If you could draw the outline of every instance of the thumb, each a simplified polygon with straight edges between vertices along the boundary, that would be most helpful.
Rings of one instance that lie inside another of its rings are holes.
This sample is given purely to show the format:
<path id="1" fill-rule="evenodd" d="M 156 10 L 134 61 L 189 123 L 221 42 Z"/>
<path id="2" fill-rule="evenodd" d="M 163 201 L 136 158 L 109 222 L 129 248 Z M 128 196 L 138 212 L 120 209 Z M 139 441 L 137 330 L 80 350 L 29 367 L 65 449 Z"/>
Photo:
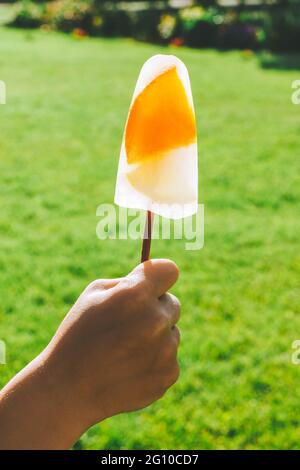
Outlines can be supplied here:
<path id="1" fill-rule="evenodd" d="M 134 283 L 144 283 L 146 288 L 147 287 L 152 290 L 155 296 L 160 297 L 166 292 L 174 285 L 177 280 L 179 276 L 179 270 L 177 266 L 173 261 L 165 259 L 152 259 L 141 264 L 136 267 L 127 277 L 127 279 L 134 280 Z"/>

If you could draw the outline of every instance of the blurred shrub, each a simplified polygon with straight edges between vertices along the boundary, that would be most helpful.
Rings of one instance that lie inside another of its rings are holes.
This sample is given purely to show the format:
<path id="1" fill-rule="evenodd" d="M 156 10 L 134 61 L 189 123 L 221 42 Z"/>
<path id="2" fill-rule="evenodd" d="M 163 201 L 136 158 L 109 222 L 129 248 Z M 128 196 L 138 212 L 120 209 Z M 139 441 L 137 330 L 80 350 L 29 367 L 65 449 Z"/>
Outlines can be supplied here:
<path id="1" fill-rule="evenodd" d="M 169 14 L 165 14 L 160 17 L 160 20 L 158 26 L 158 32 L 162 40 L 168 42 L 175 36 L 176 32 L 177 22 L 178 24 L 177 17 L 174 15 Z"/>
<path id="2" fill-rule="evenodd" d="M 180 12 L 182 36 L 183 36 L 185 44 L 191 47 L 203 47 L 208 48 L 217 46 L 218 26 L 222 21 L 223 18 L 216 9 L 212 8 L 205 10 L 201 7 L 185 8 Z"/>
<path id="3" fill-rule="evenodd" d="M 172 28 L 172 20 L 168 10 L 162 11 L 154 8 L 150 8 L 147 10 L 135 11 L 132 17 L 133 23 L 133 37 L 139 40 L 157 43 L 164 43 L 171 39 L 173 35 Z"/>
<path id="4" fill-rule="evenodd" d="M 257 49 L 262 42 L 262 38 L 259 34 L 258 21 L 253 18 L 249 13 L 245 19 L 241 15 L 234 11 L 225 14 L 221 9 L 209 7 L 205 10 L 199 6 L 194 8 L 184 9 L 180 14 L 182 21 L 182 34 L 185 44 L 192 47 L 218 47 L 222 49 Z"/>
<path id="5" fill-rule="evenodd" d="M 266 24 L 266 44 L 270 50 L 281 52 L 300 52 L 300 0 L 289 0 L 284 6 L 278 5 L 271 8 Z"/>
<path id="6" fill-rule="evenodd" d="M 95 21 L 93 22 L 93 26 L 90 32 L 94 35 L 100 35 L 108 37 L 116 37 L 120 36 L 127 37 L 131 36 L 132 32 L 132 26 L 131 21 L 128 14 L 125 10 L 117 9 L 112 9 L 106 10 L 100 7 L 94 6 L 93 12 Z"/>
<path id="7" fill-rule="evenodd" d="M 300 71 L 300 57 L 299 53 L 276 53 L 268 51 L 261 51 L 258 56 L 260 65 L 264 68 L 268 69 L 268 68 L 284 70 L 295 70 Z"/>
<path id="8" fill-rule="evenodd" d="M 253 50 L 258 48 L 259 44 L 257 32 L 255 27 L 248 23 L 241 21 L 238 17 L 234 20 L 226 23 L 221 27 L 219 31 L 218 42 L 220 46 L 225 49 L 251 49 Z"/>
<path id="9" fill-rule="evenodd" d="M 44 21 L 49 24 L 54 28 L 64 32 L 70 32 L 77 28 L 79 28 L 85 31 L 89 31 L 93 24 L 92 2 L 89 0 L 58 0 L 53 2 L 49 2 L 47 5 Z"/>
<path id="10" fill-rule="evenodd" d="M 43 17 L 45 10 L 44 5 L 37 4 L 32 1 L 28 0 L 22 0 L 15 5 L 15 10 L 14 17 L 10 24 L 13 26 L 23 28 L 36 28 L 40 27 L 43 22 Z"/>
<path id="11" fill-rule="evenodd" d="M 138 40 L 178 46 L 183 45 L 198 48 L 243 49 L 256 50 L 266 46 L 275 51 L 300 51 L 300 0 L 284 0 L 286 7 L 281 4 L 264 9 L 255 11 L 233 9 L 229 10 L 214 6 L 196 6 L 176 10 L 161 1 L 159 8 L 155 2 L 137 8 L 131 7 L 134 3 L 127 4 L 123 3 L 121 8 L 113 2 L 105 2 L 98 0 L 55 0 L 43 5 L 35 3 L 29 0 L 18 2 L 12 24 L 17 27 L 34 28 L 42 25 L 65 32 L 82 31 L 79 36 L 83 37 L 87 34 L 95 36 L 118 37 L 132 37 Z"/>

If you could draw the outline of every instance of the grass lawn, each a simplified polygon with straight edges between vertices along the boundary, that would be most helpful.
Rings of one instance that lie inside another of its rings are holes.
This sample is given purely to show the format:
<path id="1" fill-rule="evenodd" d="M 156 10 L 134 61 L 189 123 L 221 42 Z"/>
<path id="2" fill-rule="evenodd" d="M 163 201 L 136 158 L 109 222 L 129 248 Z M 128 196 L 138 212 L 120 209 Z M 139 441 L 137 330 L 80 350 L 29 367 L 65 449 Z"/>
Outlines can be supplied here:
<path id="1" fill-rule="evenodd" d="M 9 22 L 13 16 L 13 14 L 14 8 L 12 4 L 0 4 L 0 25 L 4 24 Z"/>
<path id="2" fill-rule="evenodd" d="M 190 72 L 198 118 L 200 166 L 200 201 L 205 204 L 205 248 L 200 251 L 185 251 L 182 241 L 155 241 L 152 256 L 174 258 L 181 270 L 181 278 L 173 291 L 182 301 L 182 345 L 180 350 L 181 378 L 161 401 L 143 411 L 115 417 L 91 429 L 77 444 L 77 448 L 138 449 L 253 449 L 299 449 L 300 407 L 299 392 L 300 368 L 291 363 L 292 342 L 300 337 L 300 255 L 299 250 L 300 216 L 300 107 L 291 104 L 291 81 L 300 78 L 300 71 L 266 70 L 260 68 L 255 57 L 246 58 L 239 52 L 225 53 L 179 49 L 174 52 L 187 64 Z M 94 278 L 125 275 L 139 260 L 139 241 L 99 241 L 96 236 L 96 206 L 103 202 L 112 202 L 123 126 L 139 69 L 148 57 L 164 49 L 127 40 L 78 40 L 54 33 L 24 32 L 0 29 L 0 79 L 7 83 L 7 106 L 0 106 L 0 241 L 0 338 L 7 342 L 7 366 L 0 366 L 0 386 L 43 349 L 58 324 L 84 287 Z"/>

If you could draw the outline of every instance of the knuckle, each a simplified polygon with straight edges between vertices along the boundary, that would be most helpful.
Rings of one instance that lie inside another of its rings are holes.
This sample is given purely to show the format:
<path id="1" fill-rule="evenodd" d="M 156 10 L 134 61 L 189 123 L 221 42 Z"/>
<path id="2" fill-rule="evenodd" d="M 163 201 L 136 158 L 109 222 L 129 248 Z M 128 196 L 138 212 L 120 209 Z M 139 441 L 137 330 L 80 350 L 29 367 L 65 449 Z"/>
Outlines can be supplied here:
<path id="1" fill-rule="evenodd" d="M 176 326 L 174 326 L 173 329 L 173 338 L 175 339 L 176 345 L 177 346 L 179 345 L 181 338 L 181 333 L 178 327 Z"/>
<path id="2" fill-rule="evenodd" d="M 149 291 L 147 287 L 144 283 L 136 282 L 130 278 L 125 278 L 122 282 L 122 286 L 121 284 L 123 294 L 126 295 L 130 296 L 132 299 L 132 303 L 137 306 L 145 305 L 149 300 Z"/>
<path id="3" fill-rule="evenodd" d="M 173 324 L 177 323 L 180 317 L 180 313 L 181 307 L 180 303 L 177 297 L 172 294 L 168 293 L 162 298 L 165 310 L 169 316 L 170 318 L 171 323 Z"/>
<path id="4" fill-rule="evenodd" d="M 101 289 L 103 286 L 103 280 L 101 279 L 96 279 L 89 284 L 87 288 L 89 291 L 93 291 Z"/>
<path id="5" fill-rule="evenodd" d="M 167 316 L 161 313 L 162 312 L 157 312 L 156 314 L 152 315 L 152 331 L 156 334 L 162 333 L 167 328 L 169 324 Z"/>
<path id="6" fill-rule="evenodd" d="M 118 297 L 120 301 L 129 313 L 134 314 L 141 310 L 145 310 L 149 302 L 149 298 L 146 292 L 142 289 L 140 285 L 132 283 L 126 279 L 120 284 L 118 291 Z"/>
<path id="7" fill-rule="evenodd" d="M 180 301 L 175 295 L 171 294 L 170 293 L 174 307 L 178 309 L 179 310 L 181 309 L 181 305 Z"/>
<path id="8" fill-rule="evenodd" d="M 123 278 L 119 285 L 121 292 L 125 293 L 130 291 L 133 285 L 129 278 L 125 277 L 126 278 Z"/>
<path id="9" fill-rule="evenodd" d="M 172 304 L 174 313 L 176 314 L 177 320 L 179 320 L 180 316 L 181 308 L 181 304 L 179 300 L 176 296 L 172 295 Z"/>

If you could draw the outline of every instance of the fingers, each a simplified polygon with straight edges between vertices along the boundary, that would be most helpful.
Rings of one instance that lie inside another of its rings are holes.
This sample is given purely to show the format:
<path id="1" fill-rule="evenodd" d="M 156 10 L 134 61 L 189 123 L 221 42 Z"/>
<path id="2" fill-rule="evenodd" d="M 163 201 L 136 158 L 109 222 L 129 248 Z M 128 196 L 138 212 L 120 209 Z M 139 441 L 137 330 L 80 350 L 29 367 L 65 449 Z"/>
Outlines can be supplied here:
<path id="1" fill-rule="evenodd" d="M 144 288 L 151 290 L 156 297 L 159 298 L 173 286 L 177 280 L 179 275 L 179 270 L 176 264 L 169 260 L 161 259 L 147 261 L 137 266 L 126 278 L 127 282 L 131 282 L 133 284 L 140 284 Z"/>
<path id="2" fill-rule="evenodd" d="M 160 297 L 159 301 L 164 309 L 165 312 L 168 317 L 169 324 L 172 328 L 179 320 L 180 316 L 180 303 L 178 299 L 173 294 L 167 293 Z"/>
<path id="3" fill-rule="evenodd" d="M 157 355 L 156 360 L 153 365 L 154 369 L 161 374 L 161 377 L 163 382 L 162 384 L 164 388 L 169 388 L 172 384 L 176 382 L 179 374 L 179 367 L 177 355 L 178 355 L 178 350 L 180 339 L 180 333 L 176 325 L 170 332 L 168 336 L 163 343 Z"/>
<path id="4" fill-rule="evenodd" d="M 168 291 L 176 282 L 179 276 L 179 270 L 176 264 L 172 261 L 164 259 L 158 259 L 156 260 L 150 260 L 142 264 L 143 265 L 146 281 L 148 283 L 153 287 L 153 291 L 158 298 Z"/>
<path id="5" fill-rule="evenodd" d="M 118 285 L 123 278 L 117 278 L 113 279 L 98 279 L 92 282 L 88 287 L 89 290 L 96 290 L 100 291 L 110 289 Z"/>
<path id="6" fill-rule="evenodd" d="M 180 343 L 180 330 L 175 326 L 174 326 L 171 331 L 171 333 L 174 339 L 174 341 L 177 347 L 177 349 Z"/>

